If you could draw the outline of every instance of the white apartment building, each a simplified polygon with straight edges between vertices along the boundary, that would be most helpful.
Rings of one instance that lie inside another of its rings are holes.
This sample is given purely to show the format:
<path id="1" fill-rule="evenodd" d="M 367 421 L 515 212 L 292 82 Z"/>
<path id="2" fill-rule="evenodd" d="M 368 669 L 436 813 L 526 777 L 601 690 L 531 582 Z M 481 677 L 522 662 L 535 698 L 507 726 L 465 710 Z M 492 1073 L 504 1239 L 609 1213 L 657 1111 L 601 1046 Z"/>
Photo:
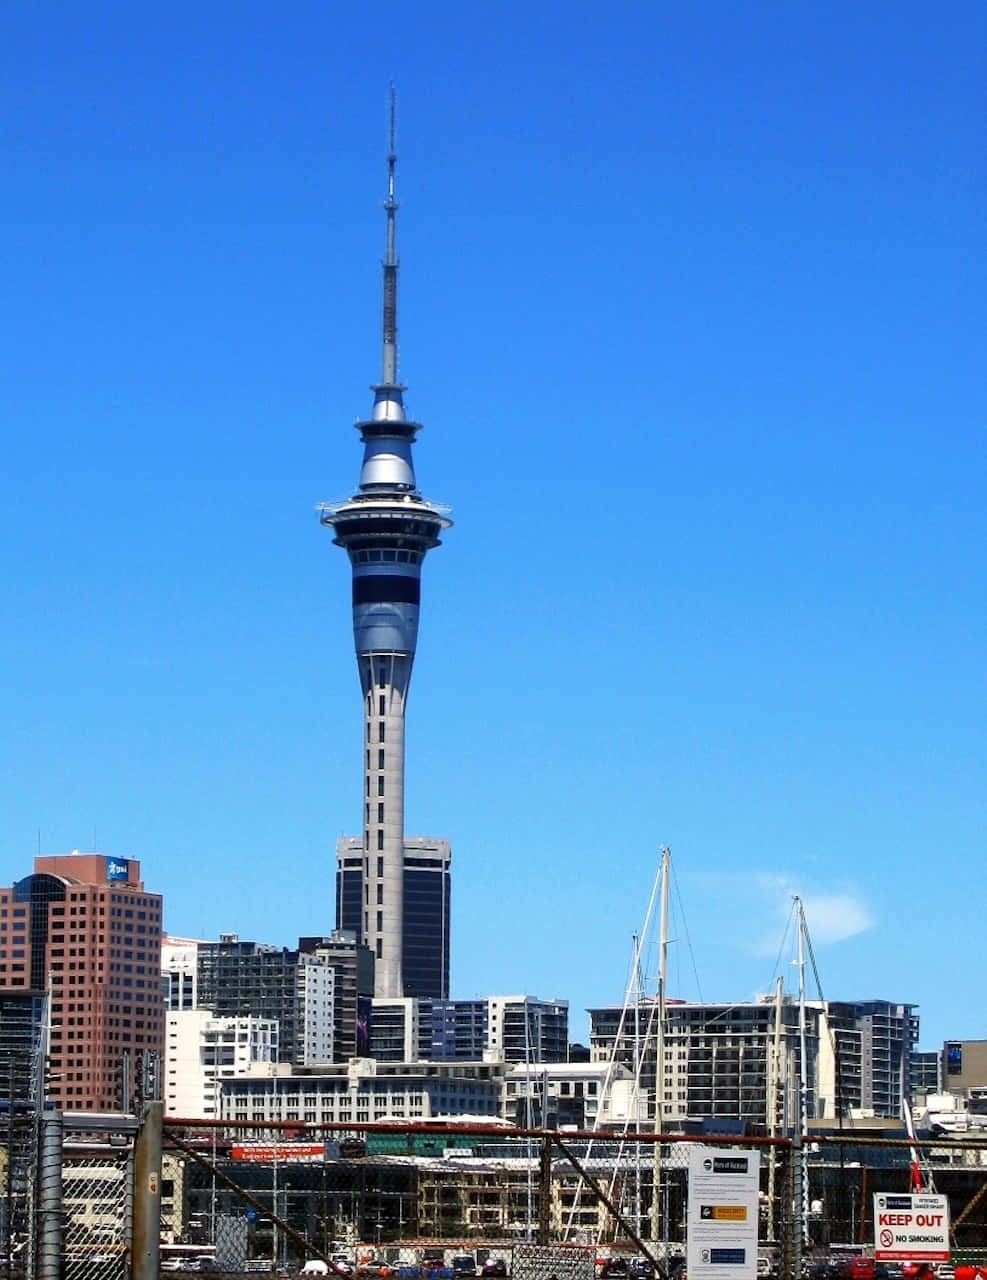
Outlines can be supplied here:
<path id="1" fill-rule="evenodd" d="M 250 1015 L 219 1017 L 207 1010 L 192 1008 L 166 1011 L 166 1043 L 163 1082 L 164 1113 L 168 1117 L 214 1119 L 219 1113 L 219 1100 L 222 1083 L 242 1075 L 257 1063 L 272 1064 L 278 1060 L 278 1021 Z"/>
<path id="2" fill-rule="evenodd" d="M 568 1001 L 559 999 L 545 1000 L 526 995 L 492 996 L 486 998 L 487 1025 L 485 1053 L 495 1061 L 564 1062 L 568 1056 Z"/>
<path id="3" fill-rule="evenodd" d="M 195 1009 L 198 1003 L 198 940 L 167 935 L 162 939 L 161 954 L 162 982 L 165 1010 Z"/>
<path id="4" fill-rule="evenodd" d="M 495 1064 L 475 1063 L 410 1064 L 382 1063 L 372 1059 L 351 1059 L 348 1063 L 298 1070 L 286 1064 L 279 1066 L 256 1063 L 244 1074 L 224 1079 L 219 1114 L 225 1119 L 286 1122 L 341 1123 L 464 1117 L 498 1117 L 504 1068 Z"/>
<path id="5" fill-rule="evenodd" d="M 797 1002 L 786 996 L 778 1007 L 772 999 L 763 997 L 752 1003 L 718 1003 L 667 1001 L 664 1037 L 660 1121 L 662 1127 L 677 1127 L 687 1120 L 718 1119 L 738 1121 L 789 1131 L 797 1125 L 800 1072 L 799 1010 Z M 636 1011 L 616 1006 L 591 1010 L 590 1048 L 593 1061 L 617 1061 L 637 1072 L 642 1093 L 648 1100 L 649 1120 L 654 1121 L 657 1068 L 657 1033 L 653 1023 L 654 1001 L 643 1001 Z M 806 1069 L 809 1118 L 824 1118 L 831 1104 L 834 1074 L 822 1006 L 814 1001 L 806 1006 Z"/>
<path id="6" fill-rule="evenodd" d="M 297 972 L 298 1005 L 301 1034 L 299 1066 L 331 1063 L 333 1059 L 334 1041 L 333 1031 L 336 990 L 336 969 L 319 961 L 317 957 L 299 957 L 309 963 L 300 963 Z"/>

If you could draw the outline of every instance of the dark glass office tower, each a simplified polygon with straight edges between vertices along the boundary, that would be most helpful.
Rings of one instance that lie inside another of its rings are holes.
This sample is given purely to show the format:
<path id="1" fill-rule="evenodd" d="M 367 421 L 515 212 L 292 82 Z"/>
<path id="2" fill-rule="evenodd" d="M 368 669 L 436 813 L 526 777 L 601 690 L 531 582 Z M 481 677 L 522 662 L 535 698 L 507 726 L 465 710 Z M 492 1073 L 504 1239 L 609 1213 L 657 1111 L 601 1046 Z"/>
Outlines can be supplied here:
<path id="1" fill-rule="evenodd" d="M 424 998 L 447 999 L 449 991 L 450 946 L 451 852 L 449 842 L 445 839 L 409 836 L 404 838 L 402 936 L 402 955 L 403 995 Z M 365 892 L 363 841 L 357 837 L 342 837 L 337 845 L 336 902 L 336 928 L 359 934 L 363 917 Z"/>

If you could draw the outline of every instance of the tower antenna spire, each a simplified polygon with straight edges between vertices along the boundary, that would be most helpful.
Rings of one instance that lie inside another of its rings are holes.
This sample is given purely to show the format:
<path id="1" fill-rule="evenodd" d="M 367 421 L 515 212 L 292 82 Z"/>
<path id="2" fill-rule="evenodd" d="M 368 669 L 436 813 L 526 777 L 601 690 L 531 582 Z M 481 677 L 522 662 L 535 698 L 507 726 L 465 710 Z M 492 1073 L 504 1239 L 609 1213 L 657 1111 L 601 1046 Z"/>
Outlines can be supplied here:
<path id="1" fill-rule="evenodd" d="M 383 276 L 382 315 L 382 362 L 381 387 L 397 387 L 397 278 L 398 264 L 395 249 L 395 217 L 398 206 L 395 195 L 396 143 L 396 94 L 392 83 L 389 93 L 389 120 L 387 166 L 387 196 L 384 206 L 386 214 L 386 233 L 385 254 L 382 266 Z"/>

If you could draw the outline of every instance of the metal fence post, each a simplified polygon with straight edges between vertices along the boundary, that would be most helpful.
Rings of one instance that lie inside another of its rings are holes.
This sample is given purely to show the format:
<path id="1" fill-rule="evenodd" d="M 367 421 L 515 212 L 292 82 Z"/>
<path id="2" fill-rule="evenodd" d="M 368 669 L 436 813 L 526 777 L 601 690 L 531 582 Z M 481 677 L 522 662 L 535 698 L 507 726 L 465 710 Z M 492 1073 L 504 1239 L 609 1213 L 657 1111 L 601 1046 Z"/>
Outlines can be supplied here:
<path id="1" fill-rule="evenodd" d="M 542 1246 L 548 1246 L 550 1239 L 551 1203 L 552 1187 L 552 1145 L 550 1136 L 546 1135 L 542 1139 L 540 1158 L 540 1190 L 538 1243 Z"/>
<path id="2" fill-rule="evenodd" d="M 144 1102 L 142 1118 L 135 1145 L 135 1176 L 132 1251 L 132 1280 L 158 1280 L 161 1204 L 162 1101 L 158 1100 Z"/>
<path id="3" fill-rule="evenodd" d="M 60 1280 L 62 1258 L 62 1159 L 63 1131 L 62 1116 L 59 1111 L 45 1111 L 41 1117 L 38 1190 L 37 1195 L 37 1264 L 35 1274 L 38 1280 Z"/>

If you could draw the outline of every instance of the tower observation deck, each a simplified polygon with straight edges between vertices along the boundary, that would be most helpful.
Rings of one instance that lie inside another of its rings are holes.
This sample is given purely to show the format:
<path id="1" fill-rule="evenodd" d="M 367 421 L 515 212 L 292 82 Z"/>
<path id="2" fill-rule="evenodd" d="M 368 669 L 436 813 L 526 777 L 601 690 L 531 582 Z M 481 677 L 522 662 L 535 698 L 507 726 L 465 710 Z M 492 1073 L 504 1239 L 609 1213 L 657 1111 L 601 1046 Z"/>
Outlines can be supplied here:
<path id="1" fill-rule="evenodd" d="M 404 728 L 406 703 L 417 642 L 421 568 L 426 552 L 440 544 L 440 533 L 451 526 L 447 508 L 425 499 L 417 490 L 411 448 L 421 424 L 407 420 L 403 400 L 404 387 L 397 381 L 397 285 L 394 112 L 392 92 L 387 163 L 386 231 L 382 297 L 382 358 L 380 382 L 371 387 L 374 397 L 370 417 L 355 423 L 365 449 L 357 491 L 347 501 L 320 506 L 320 522 L 333 531 L 335 544 L 347 550 L 352 568 L 352 601 L 354 641 L 363 697 L 364 722 L 363 767 L 363 894 L 361 939 L 375 954 L 375 996 L 403 997 L 402 952 L 404 921 Z"/>

